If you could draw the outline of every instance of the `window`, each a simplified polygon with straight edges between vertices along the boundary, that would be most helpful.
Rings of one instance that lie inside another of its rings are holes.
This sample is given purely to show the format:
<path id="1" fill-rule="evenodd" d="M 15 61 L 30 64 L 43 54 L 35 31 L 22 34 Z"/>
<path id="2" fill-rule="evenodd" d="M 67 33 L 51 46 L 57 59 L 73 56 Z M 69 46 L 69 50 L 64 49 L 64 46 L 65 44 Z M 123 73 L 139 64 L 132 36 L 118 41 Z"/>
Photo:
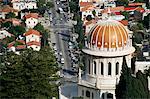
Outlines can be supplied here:
<path id="1" fill-rule="evenodd" d="M 89 75 L 90 73 L 90 59 L 89 62 L 88 66 L 89 64 Z"/>
<path id="2" fill-rule="evenodd" d="M 82 90 L 82 96 L 84 96 L 84 90 Z"/>
<path id="3" fill-rule="evenodd" d="M 94 93 L 92 93 L 92 99 L 94 99 Z"/>
<path id="4" fill-rule="evenodd" d="M 28 23 L 30 24 L 30 20 Z"/>
<path id="5" fill-rule="evenodd" d="M 94 74 L 96 74 L 96 64 L 95 60 L 93 64 L 94 70 Z"/>
<path id="6" fill-rule="evenodd" d="M 109 61 L 108 66 L 108 75 L 111 75 L 111 63 Z"/>
<path id="7" fill-rule="evenodd" d="M 115 70 L 116 68 L 116 75 L 118 75 L 119 71 L 119 63 L 117 61 L 116 66 Z"/>
<path id="8" fill-rule="evenodd" d="M 2 32 L 1 34 L 3 34 Z"/>
<path id="9" fill-rule="evenodd" d="M 86 91 L 86 97 L 90 97 L 90 92 L 88 91 Z"/>
<path id="10" fill-rule="evenodd" d="M 28 6 L 27 7 L 28 9 Z"/>
<path id="11" fill-rule="evenodd" d="M 34 35 L 31 36 L 34 37 Z"/>
<path id="12" fill-rule="evenodd" d="M 103 73 L 104 67 L 102 61 L 101 64 L 101 75 L 104 75 L 104 71 Z"/>

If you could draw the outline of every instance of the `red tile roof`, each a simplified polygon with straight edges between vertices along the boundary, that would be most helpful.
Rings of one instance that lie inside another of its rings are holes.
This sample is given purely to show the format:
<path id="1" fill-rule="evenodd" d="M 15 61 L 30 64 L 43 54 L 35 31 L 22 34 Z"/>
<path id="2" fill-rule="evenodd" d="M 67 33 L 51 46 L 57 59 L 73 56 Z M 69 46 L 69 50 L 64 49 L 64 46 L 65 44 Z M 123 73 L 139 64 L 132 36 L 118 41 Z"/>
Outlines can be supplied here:
<path id="1" fill-rule="evenodd" d="M 34 45 L 41 46 L 41 43 L 40 42 L 32 41 L 30 42 L 28 42 L 27 45 L 29 46 Z"/>
<path id="2" fill-rule="evenodd" d="M 97 21 L 96 20 L 93 20 L 85 22 L 84 26 L 85 26 L 89 25 L 93 23 L 94 24 L 96 24 Z"/>
<path id="3" fill-rule="evenodd" d="M 125 27 L 126 26 L 128 25 L 128 20 L 122 20 L 118 22 L 122 23 Z"/>
<path id="4" fill-rule="evenodd" d="M 4 23 L 5 22 L 9 22 L 8 21 L 13 23 L 15 25 L 20 25 L 21 23 L 19 19 L 15 18 L 11 18 L 9 19 L 5 19 Z"/>
<path id="5" fill-rule="evenodd" d="M 79 6 L 82 7 L 90 5 L 94 5 L 93 4 L 92 2 L 80 2 Z"/>
<path id="6" fill-rule="evenodd" d="M 137 8 L 135 7 L 127 7 L 123 9 L 126 11 L 133 11 Z"/>
<path id="7" fill-rule="evenodd" d="M 141 12 L 142 13 L 146 10 L 144 8 L 138 7 L 134 10 Z"/>
<path id="8" fill-rule="evenodd" d="M 124 11 L 124 6 L 117 6 L 119 7 L 114 7 L 110 8 L 110 11 L 113 12 L 117 12 Z M 102 13 L 107 13 L 108 12 L 108 8 L 103 10 L 102 9 Z"/>
<path id="9" fill-rule="evenodd" d="M 82 12 L 87 10 L 94 9 L 95 6 L 93 5 L 90 5 L 86 6 L 80 9 L 81 12 L 82 10 Z"/>
<path id="10" fill-rule="evenodd" d="M 0 11 L 1 12 L 18 12 L 18 10 L 14 9 L 11 7 L 7 5 L 3 7 Z"/>
<path id="11" fill-rule="evenodd" d="M 25 44 L 25 41 L 23 40 L 16 40 L 16 41 L 21 43 L 24 44 Z"/>
<path id="12" fill-rule="evenodd" d="M 117 15 L 121 15 L 121 12 L 114 12 L 116 16 Z"/>
<path id="13" fill-rule="evenodd" d="M 130 6 L 141 6 L 145 3 L 129 3 L 131 4 L 127 4 Z"/>
<path id="14" fill-rule="evenodd" d="M 38 32 L 38 31 L 33 29 L 29 29 L 25 34 L 24 32 L 24 36 L 27 36 L 33 34 L 38 36 L 41 37 L 40 32 Z"/>
<path id="15" fill-rule="evenodd" d="M 14 41 L 10 43 L 9 43 L 7 47 L 7 48 L 11 48 L 13 45 L 14 47 L 15 41 Z"/>
<path id="16" fill-rule="evenodd" d="M 28 13 L 30 14 L 26 14 L 25 17 L 26 19 L 30 18 L 34 18 L 38 19 L 39 17 L 38 13 Z"/>
<path id="17" fill-rule="evenodd" d="M 17 44 L 16 49 L 20 50 L 18 49 L 26 49 L 26 45 L 18 45 Z"/>

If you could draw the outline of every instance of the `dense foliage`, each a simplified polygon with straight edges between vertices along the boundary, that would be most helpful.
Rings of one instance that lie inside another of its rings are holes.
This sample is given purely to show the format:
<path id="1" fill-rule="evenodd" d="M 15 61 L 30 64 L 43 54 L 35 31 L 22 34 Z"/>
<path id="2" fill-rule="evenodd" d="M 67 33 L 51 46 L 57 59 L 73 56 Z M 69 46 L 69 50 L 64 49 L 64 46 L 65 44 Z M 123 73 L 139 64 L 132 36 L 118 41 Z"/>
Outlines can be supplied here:
<path id="1" fill-rule="evenodd" d="M 23 99 L 47 99 L 55 96 L 56 97 L 58 96 L 58 92 L 57 85 L 53 82 L 56 81 L 58 77 L 56 74 L 56 73 L 58 70 L 54 55 L 53 54 L 52 50 L 49 48 L 48 47 L 41 49 L 39 52 L 31 50 L 30 49 L 19 53 L 21 54 L 19 55 L 12 53 L 7 53 L 7 56 L 5 56 L 5 68 L 1 68 L 0 83 L 0 93 L 1 99 L 12 99 L 16 98 Z"/>
<path id="2" fill-rule="evenodd" d="M 34 28 L 36 30 L 40 32 L 42 36 L 41 43 L 42 41 L 42 46 L 44 46 L 48 45 L 48 39 L 49 35 L 48 34 L 48 30 L 44 29 L 43 24 L 42 26 L 39 22 Z"/>
<path id="3" fill-rule="evenodd" d="M 129 69 L 126 63 L 125 56 L 123 60 L 122 70 L 122 74 L 121 74 L 119 83 L 116 87 L 116 98 L 119 99 L 138 99 L 136 98 L 141 99 L 149 99 L 150 97 L 150 93 L 148 89 L 148 85 L 147 76 L 148 76 L 147 74 L 143 74 L 143 73 L 139 71 L 136 75 L 136 77 L 133 77 L 131 74 L 131 72 L 130 67 Z"/>
<path id="4" fill-rule="evenodd" d="M 22 34 L 26 32 L 26 31 L 24 26 L 11 26 L 8 30 L 8 32 L 14 34 L 16 38 L 17 37 L 20 35 L 24 35 Z"/>
<path id="5" fill-rule="evenodd" d="M 13 18 L 17 17 L 16 16 L 13 12 L 8 12 L 10 13 L 6 14 L 6 19 Z"/>

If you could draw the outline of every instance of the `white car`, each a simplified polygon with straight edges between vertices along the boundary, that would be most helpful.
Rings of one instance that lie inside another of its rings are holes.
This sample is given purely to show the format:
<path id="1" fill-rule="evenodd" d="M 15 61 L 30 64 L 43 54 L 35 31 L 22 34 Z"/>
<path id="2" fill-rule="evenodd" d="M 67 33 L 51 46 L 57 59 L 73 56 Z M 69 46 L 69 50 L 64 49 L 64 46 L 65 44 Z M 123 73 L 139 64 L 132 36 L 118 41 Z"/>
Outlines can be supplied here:
<path id="1" fill-rule="evenodd" d="M 73 45 L 70 41 L 69 44 L 69 46 L 72 46 Z"/>
<path id="2" fill-rule="evenodd" d="M 59 52 L 59 55 L 62 56 L 62 52 Z"/>
<path id="3" fill-rule="evenodd" d="M 61 63 L 64 64 L 64 58 L 61 58 Z"/>
<path id="4" fill-rule="evenodd" d="M 57 48 L 55 44 L 53 47 L 56 52 L 57 50 Z"/>
<path id="5" fill-rule="evenodd" d="M 57 1 L 56 4 L 59 5 L 59 1 Z"/>
<path id="6" fill-rule="evenodd" d="M 69 46 L 69 49 L 73 49 L 73 46 Z"/>

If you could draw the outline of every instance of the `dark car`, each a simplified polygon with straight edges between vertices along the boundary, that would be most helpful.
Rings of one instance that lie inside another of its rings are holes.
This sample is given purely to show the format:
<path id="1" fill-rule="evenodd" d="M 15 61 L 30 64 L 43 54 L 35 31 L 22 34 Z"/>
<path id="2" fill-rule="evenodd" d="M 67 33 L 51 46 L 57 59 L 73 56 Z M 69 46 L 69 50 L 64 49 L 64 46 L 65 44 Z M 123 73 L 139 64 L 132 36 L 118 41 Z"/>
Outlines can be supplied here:
<path id="1" fill-rule="evenodd" d="M 65 72 L 71 75 L 75 75 L 79 72 L 70 70 L 64 69 L 63 68 L 63 72 Z"/>

